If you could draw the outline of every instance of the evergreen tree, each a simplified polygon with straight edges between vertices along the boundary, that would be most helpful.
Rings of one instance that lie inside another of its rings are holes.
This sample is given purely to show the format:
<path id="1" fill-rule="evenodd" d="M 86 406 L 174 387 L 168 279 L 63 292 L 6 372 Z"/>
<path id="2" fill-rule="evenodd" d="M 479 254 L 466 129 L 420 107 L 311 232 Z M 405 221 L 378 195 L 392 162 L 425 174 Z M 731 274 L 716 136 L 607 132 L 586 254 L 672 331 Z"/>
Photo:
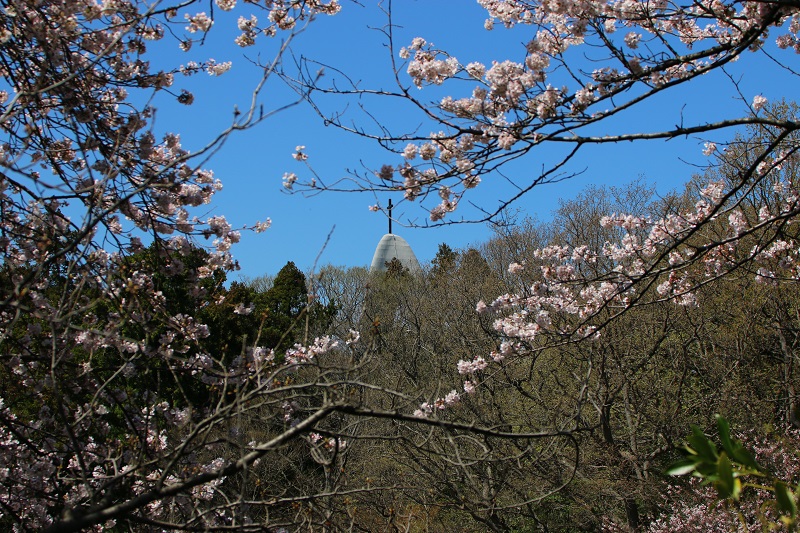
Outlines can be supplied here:
<path id="1" fill-rule="evenodd" d="M 306 277 L 291 260 L 278 273 L 271 288 L 263 295 L 264 317 L 265 321 L 258 344 L 272 348 L 279 352 L 308 337 L 312 338 L 323 333 L 327 328 L 335 314 L 335 301 L 324 305 L 310 301 Z"/>
<path id="2" fill-rule="evenodd" d="M 409 271 L 400 261 L 400 260 L 395 257 L 389 261 L 385 262 L 386 269 L 385 276 L 388 278 L 399 279 L 409 273 Z"/>
<path id="3" fill-rule="evenodd" d="M 447 275 L 453 270 L 457 263 L 458 255 L 447 243 L 440 243 L 436 255 L 432 261 L 432 274 L 434 277 Z"/>

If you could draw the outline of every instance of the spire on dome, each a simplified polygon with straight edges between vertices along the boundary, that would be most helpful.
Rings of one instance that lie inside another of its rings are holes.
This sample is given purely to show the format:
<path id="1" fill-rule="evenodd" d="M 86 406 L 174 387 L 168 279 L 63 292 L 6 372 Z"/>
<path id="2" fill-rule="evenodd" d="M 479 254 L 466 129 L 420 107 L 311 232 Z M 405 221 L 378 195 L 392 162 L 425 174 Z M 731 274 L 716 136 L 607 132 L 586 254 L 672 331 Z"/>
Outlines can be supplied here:
<path id="1" fill-rule="evenodd" d="M 370 268 L 370 272 L 383 272 L 387 270 L 387 264 L 396 258 L 403 266 L 411 272 L 418 272 L 422 269 L 413 251 L 407 241 L 401 237 L 392 233 L 392 210 L 393 206 L 391 198 L 388 203 L 388 225 L 389 233 L 383 236 L 375 250 Z"/>

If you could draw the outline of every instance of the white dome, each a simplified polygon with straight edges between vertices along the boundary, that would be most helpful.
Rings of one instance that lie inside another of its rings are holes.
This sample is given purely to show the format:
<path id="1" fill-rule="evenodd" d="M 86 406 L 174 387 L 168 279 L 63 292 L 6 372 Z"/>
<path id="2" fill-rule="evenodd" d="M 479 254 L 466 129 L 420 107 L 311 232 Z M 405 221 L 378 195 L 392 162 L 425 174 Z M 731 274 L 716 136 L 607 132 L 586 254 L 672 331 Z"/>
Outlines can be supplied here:
<path id="1" fill-rule="evenodd" d="M 406 268 L 412 272 L 417 272 L 421 270 L 420 265 L 413 251 L 407 241 L 400 236 L 389 233 L 383 236 L 376 248 L 370 268 L 370 272 L 382 272 L 387 270 L 386 264 L 395 258 Z"/>

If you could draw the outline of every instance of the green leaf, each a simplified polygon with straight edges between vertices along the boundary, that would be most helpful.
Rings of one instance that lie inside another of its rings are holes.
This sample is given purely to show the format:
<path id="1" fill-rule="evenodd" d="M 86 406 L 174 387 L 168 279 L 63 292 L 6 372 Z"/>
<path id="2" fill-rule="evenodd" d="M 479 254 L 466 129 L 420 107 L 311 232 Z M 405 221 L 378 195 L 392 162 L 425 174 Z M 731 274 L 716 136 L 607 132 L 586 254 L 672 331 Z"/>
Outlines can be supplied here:
<path id="1" fill-rule="evenodd" d="M 732 465 L 726 453 L 723 452 L 719 457 L 717 464 L 717 474 L 718 478 L 715 485 L 719 494 L 720 498 L 725 499 L 733 498 L 734 499 L 738 498 L 738 491 L 735 489 L 737 484 L 733 474 L 733 470 Z"/>
<path id="2" fill-rule="evenodd" d="M 722 446 L 732 460 L 755 471 L 761 471 L 760 467 L 755 460 L 752 454 L 742 446 L 741 442 L 735 439 L 731 439 L 730 434 L 730 424 L 722 415 L 716 415 L 717 425 L 719 435 Z"/>
<path id="3" fill-rule="evenodd" d="M 797 507 L 794 495 L 787 485 L 782 481 L 777 481 L 775 484 L 775 493 L 779 511 L 784 515 L 786 515 L 794 519 L 797 513 Z"/>
<path id="4" fill-rule="evenodd" d="M 715 415 L 716 417 L 718 433 L 723 448 L 729 456 L 734 458 L 734 446 L 730 436 L 730 424 L 722 415 Z"/>
<path id="5" fill-rule="evenodd" d="M 718 453 L 716 447 L 712 441 L 707 437 L 705 435 L 700 428 L 695 425 L 691 425 L 693 434 L 686 438 L 690 446 L 689 452 L 699 456 L 710 463 L 717 463 Z"/>
<path id="6" fill-rule="evenodd" d="M 696 469 L 696 475 L 703 478 L 707 478 L 709 481 L 716 481 L 718 475 L 717 470 L 717 465 L 718 464 L 702 461 L 697 464 Z"/>
<path id="7" fill-rule="evenodd" d="M 693 458 L 688 458 L 676 462 L 668 467 L 665 472 L 667 475 L 676 476 L 686 475 L 695 471 L 697 467 L 698 461 Z"/>
<path id="8" fill-rule="evenodd" d="M 758 465 L 755 459 L 752 454 L 738 443 L 738 445 L 733 451 L 731 455 L 734 460 L 743 465 L 751 469 L 756 472 L 761 472 L 762 468 Z"/>

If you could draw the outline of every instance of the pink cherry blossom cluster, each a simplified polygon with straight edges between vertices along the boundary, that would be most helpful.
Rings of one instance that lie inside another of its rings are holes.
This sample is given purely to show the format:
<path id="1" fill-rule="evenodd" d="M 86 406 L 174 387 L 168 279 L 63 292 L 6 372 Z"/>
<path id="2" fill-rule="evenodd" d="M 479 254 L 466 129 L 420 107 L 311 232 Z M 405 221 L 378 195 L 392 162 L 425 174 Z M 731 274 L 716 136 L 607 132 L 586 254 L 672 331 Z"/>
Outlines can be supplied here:
<path id="1" fill-rule="evenodd" d="M 785 222 L 795 223 L 800 210 L 800 196 L 793 183 L 777 179 L 772 187 L 771 208 L 761 207 L 757 214 L 745 210 L 738 195 L 722 181 L 712 181 L 700 190 L 699 199 L 692 208 L 668 214 L 658 219 L 619 214 L 601 217 L 600 224 L 605 228 L 618 230 L 618 240 L 606 241 L 596 250 L 584 245 L 548 245 L 533 252 L 537 265 L 510 263 L 509 273 L 529 275 L 535 280 L 521 292 L 505 294 L 488 303 L 481 301 L 476 306 L 477 312 L 498 314 L 492 326 L 505 339 L 489 361 L 481 356 L 457 364 L 457 373 L 471 377 L 489 371 L 490 364 L 502 365 L 510 358 L 527 356 L 547 343 L 596 339 L 609 319 L 644 301 L 667 300 L 682 306 L 698 306 L 696 288 L 745 265 L 758 283 L 775 283 L 800 279 L 800 255 L 796 241 L 782 232 Z M 427 417 L 434 412 L 433 405 L 443 409 L 449 404 L 423 404 L 418 411 Z M 756 175 L 755 180 L 767 179 L 779 164 L 772 162 L 764 168 L 765 175 Z M 467 388 L 473 392 L 476 382 L 471 378 Z"/>
<path id="2" fill-rule="evenodd" d="M 421 88 L 426 84 L 441 85 L 445 80 L 454 76 L 459 72 L 460 66 L 457 59 L 453 57 L 443 56 L 441 52 L 435 49 L 421 38 L 416 38 L 410 47 L 400 50 L 400 57 L 404 59 L 411 57 L 409 52 L 414 51 L 414 56 L 408 64 L 407 72 L 417 87 Z"/>
<path id="3" fill-rule="evenodd" d="M 431 402 L 423 402 L 420 406 L 420 408 L 414 411 L 413 416 L 420 418 L 428 418 L 436 411 L 442 411 L 459 403 L 461 398 L 459 393 L 455 390 L 451 390 L 448 394 Z"/>
<path id="4" fill-rule="evenodd" d="M 783 48 L 797 48 L 800 16 L 795 7 L 750 1 L 727 4 L 714 0 L 704 0 L 688 5 L 621 0 L 560 1 L 534 3 L 522 0 L 480 0 L 489 15 L 485 28 L 492 29 L 497 21 L 506 27 L 525 26 L 532 28 L 521 60 L 497 60 L 488 65 L 478 61 L 459 62 L 453 53 L 436 47 L 423 37 L 417 37 L 398 51 L 410 84 L 421 89 L 432 85 L 452 87 L 435 107 L 426 107 L 426 114 L 447 131 L 431 131 L 427 139 L 408 144 L 405 137 L 375 134 L 387 143 L 395 143 L 407 168 L 402 179 L 373 185 L 402 191 L 412 200 L 445 185 L 459 198 L 479 183 L 482 175 L 524 154 L 540 143 L 554 141 L 579 148 L 587 143 L 612 142 L 615 135 L 603 140 L 588 131 L 598 121 L 623 109 L 635 108 L 665 88 L 703 75 L 763 46 L 770 32 L 777 33 L 777 44 Z M 763 112 L 769 101 L 760 93 L 740 106 L 743 117 L 714 126 L 713 130 L 758 119 L 767 124 L 776 121 Z M 592 71 L 574 68 L 571 55 L 588 55 L 580 49 L 587 48 L 593 61 L 604 63 Z M 440 222 L 462 202 L 426 206 L 433 222 Z M 648 138 L 643 134 L 622 135 L 619 140 L 632 140 Z M 709 141 L 704 148 L 705 155 L 713 155 L 716 145 Z M 425 105 L 409 94 L 418 106 Z M 428 171 L 427 181 L 419 178 Z M 474 164 L 491 161 L 489 165 Z"/>
<path id="5" fill-rule="evenodd" d="M 325 336 L 320 338 L 315 338 L 314 342 L 309 346 L 305 346 L 298 344 L 286 351 L 286 362 L 291 365 L 297 365 L 310 362 L 315 358 L 332 350 L 336 349 L 340 345 L 339 341 L 329 336 Z"/>
<path id="6" fill-rule="evenodd" d="M 185 76 L 206 72 L 214 77 L 228 71 L 232 62 L 209 59 L 159 71 L 152 60 L 154 43 L 174 36 L 184 51 L 216 29 L 213 11 L 127 0 L 98 2 L 90 0 L 46 1 L 10 0 L 0 11 L 0 122 L 4 134 L 0 142 L 0 284 L 0 328 L 2 332 L 4 389 L 0 404 L 0 522 L 16 531 L 48 528 L 100 531 L 128 513 L 200 529 L 231 526 L 234 511 L 217 505 L 230 480 L 224 473 L 238 458 L 221 460 L 220 428 L 232 415 L 225 395 L 235 394 L 241 414 L 255 405 L 291 403 L 292 392 L 280 385 L 337 345 L 330 337 L 290 349 L 283 359 L 256 342 L 234 355 L 212 351 L 211 328 L 191 313 L 218 300 L 214 287 L 236 266 L 230 250 L 242 235 L 223 215 L 208 215 L 208 205 L 223 185 L 201 164 L 228 133 L 192 154 L 176 133 L 156 134 L 153 105 L 168 97 L 190 106 L 194 96 L 177 86 Z M 247 9 L 269 9 L 269 27 L 259 29 L 256 15 L 243 12 L 237 26 L 246 38 L 295 28 L 296 22 L 339 11 L 339 2 L 285 0 Z M 221 403 L 189 401 L 186 387 L 204 390 Z M 254 310 L 250 303 L 228 306 L 231 315 L 244 317 Z M 122 503 L 132 507 L 115 519 L 101 514 Z M 216 13 L 237 9 L 235 0 L 216 0 Z M 164 279 L 185 284 L 185 293 L 172 294 Z M 261 232 L 270 226 L 269 219 L 247 228 Z M 300 424 L 305 415 L 300 407 L 291 416 Z M 284 413 L 275 408 L 279 427 Z"/>
<path id="7" fill-rule="evenodd" d="M 79 374 L 59 385 L 64 403 L 83 396 L 88 401 L 71 405 L 71 414 L 67 420 L 51 409 L 48 399 L 54 386 L 38 360 L 13 356 L 10 370 L 42 405 L 34 420 L 19 418 L 0 397 L 0 444 L 0 469 L 3 473 L 4 489 L 0 496 L 4 514 L 13 511 L 15 518 L 29 526 L 46 527 L 54 523 L 53 506 L 65 505 L 79 507 L 107 489 L 109 481 L 128 484 L 136 495 L 143 495 L 158 489 L 162 482 L 177 485 L 192 479 L 199 471 L 191 455 L 181 456 L 169 471 L 154 467 L 160 457 L 169 457 L 180 444 L 182 432 L 194 429 L 199 416 L 211 416 L 209 412 L 194 412 L 191 408 L 178 406 L 158 397 L 158 390 L 144 390 L 132 397 L 126 389 L 125 381 L 135 379 L 142 367 L 160 359 L 173 365 L 173 371 L 186 373 L 212 385 L 236 384 L 240 387 L 251 386 L 262 392 L 279 391 L 278 377 L 294 373 L 292 369 L 336 348 L 337 342 L 327 337 L 318 339 L 308 347 L 297 345 L 286 352 L 285 363 L 277 364 L 273 351 L 260 347 L 250 348 L 242 361 L 235 360 L 226 370 L 207 353 L 190 354 L 189 347 L 208 335 L 207 327 L 184 315 L 176 315 L 171 322 L 171 329 L 162 335 L 156 348 L 145 342 L 126 339 L 112 331 L 88 329 L 74 334 L 74 341 L 64 337 L 65 354 L 77 354 L 76 346 L 98 356 L 115 349 L 122 359 L 116 376 L 106 380 L 92 367 L 91 358 L 82 363 Z M 193 485 L 180 496 L 166 501 L 156 500 L 146 508 L 151 517 L 192 516 L 198 501 L 210 502 L 224 486 L 225 476 L 214 475 L 207 481 Z M 27 345 L 33 347 L 52 334 L 47 329 L 29 326 Z M 288 400 L 284 402 L 284 416 L 295 425 L 303 419 L 299 407 Z M 222 471 L 230 462 L 219 458 L 201 466 L 199 472 L 214 473 Z M 147 279 L 135 276 L 123 291 L 134 292 L 147 289 Z M 126 423 L 113 422 L 112 412 L 125 412 Z M 68 433 L 81 448 L 62 445 L 70 440 Z M 335 445 L 341 451 L 347 444 L 340 440 Z M 209 525 L 219 523 L 209 517 Z M 331 441 L 322 445 L 330 450 Z M 126 446 L 118 446 L 120 437 Z M 113 430 L 115 438 L 107 438 Z"/>
<path id="8" fill-rule="evenodd" d="M 314 445 L 321 447 L 328 451 L 335 451 L 340 452 L 346 449 L 347 445 L 347 441 L 341 438 L 330 437 L 326 438 L 322 435 L 312 431 L 308 436 L 308 440 Z"/>
<path id="9" fill-rule="evenodd" d="M 257 15 L 251 13 L 247 16 L 238 16 L 237 27 L 241 32 L 234 40 L 235 44 L 241 47 L 253 46 L 259 35 L 273 37 L 283 32 L 290 32 L 297 29 L 298 22 L 306 22 L 318 15 L 336 15 L 341 9 L 341 4 L 336 0 L 331 0 L 327 2 L 314 0 L 300 2 L 296 0 L 282 0 L 278 1 L 270 1 L 264 8 L 267 12 L 268 25 L 259 28 Z M 210 31 L 214 20 L 204 12 L 194 13 L 186 13 L 184 17 L 188 24 L 184 29 L 191 34 L 200 33 L 204 34 Z M 236 8 L 237 0 L 216 0 L 215 4 L 223 11 L 232 11 Z M 187 52 L 192 46 L 194 40 L 187 38 L 180 42 L 180 49 Z"/>

